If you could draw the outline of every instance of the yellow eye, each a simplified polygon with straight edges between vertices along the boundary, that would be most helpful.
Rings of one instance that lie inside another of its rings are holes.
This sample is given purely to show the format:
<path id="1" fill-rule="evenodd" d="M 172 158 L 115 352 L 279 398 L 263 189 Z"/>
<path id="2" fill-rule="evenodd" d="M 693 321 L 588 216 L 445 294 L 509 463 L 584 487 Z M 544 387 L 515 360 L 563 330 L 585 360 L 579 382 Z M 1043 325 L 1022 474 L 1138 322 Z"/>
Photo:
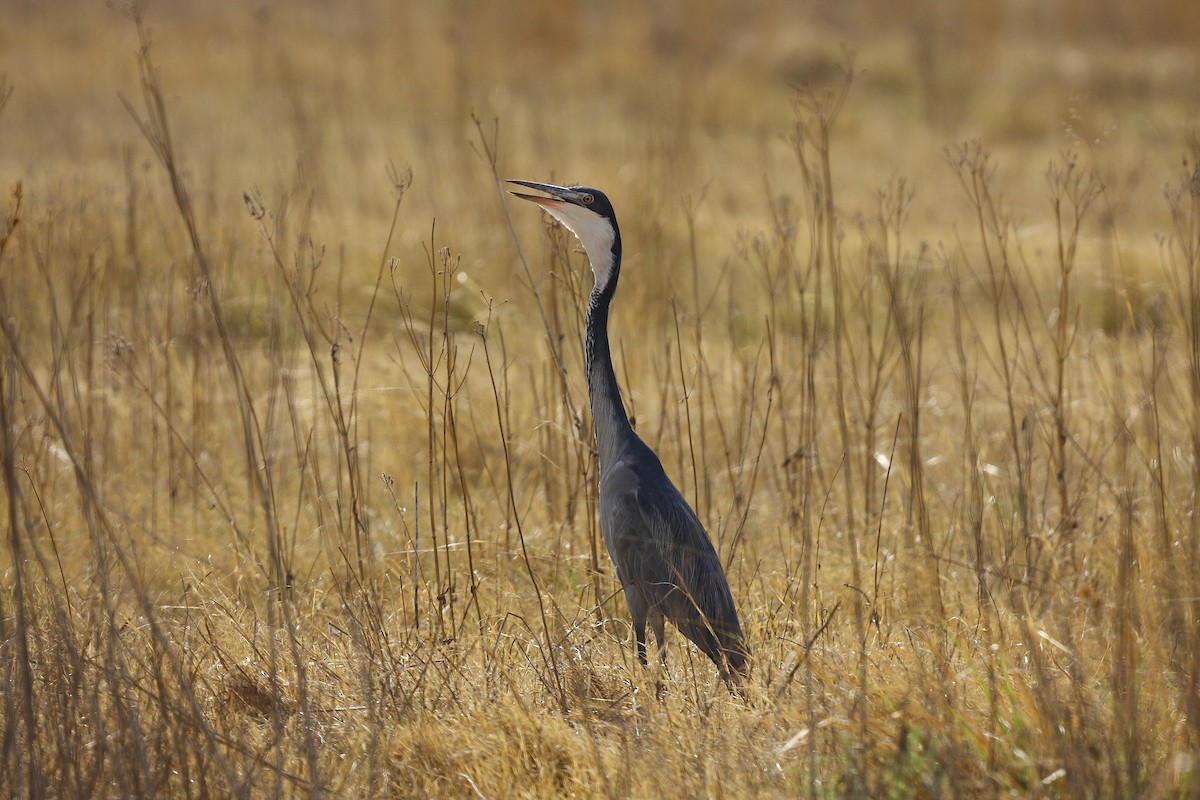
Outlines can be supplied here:
<path id="1" fill-rule="evenodd" d="M 594 200 L 594 196 L 591 194 L 584 194 L 581 199 L 585 205 L 590 205 Z"/>

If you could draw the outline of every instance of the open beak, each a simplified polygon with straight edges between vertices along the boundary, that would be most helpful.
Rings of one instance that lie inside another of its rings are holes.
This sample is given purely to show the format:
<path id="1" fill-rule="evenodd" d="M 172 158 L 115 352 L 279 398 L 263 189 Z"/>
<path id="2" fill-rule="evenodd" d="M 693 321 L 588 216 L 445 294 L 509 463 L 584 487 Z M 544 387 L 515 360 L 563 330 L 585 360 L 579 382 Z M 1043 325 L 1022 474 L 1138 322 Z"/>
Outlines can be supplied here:
<path id="1" fill-rule="evenodd" d="M 534 195 L 516 191 L 509 189 L 510 193 L 517 197 L 537 203 L 544 206 L 557 207 L 568 203 L 577 204 L 576 196 L 577 192 L 571 188 L 523 180 L 509 180 L 508 183 L 514 184 L 539 191 L 545 193 L 541 195 Z"/>

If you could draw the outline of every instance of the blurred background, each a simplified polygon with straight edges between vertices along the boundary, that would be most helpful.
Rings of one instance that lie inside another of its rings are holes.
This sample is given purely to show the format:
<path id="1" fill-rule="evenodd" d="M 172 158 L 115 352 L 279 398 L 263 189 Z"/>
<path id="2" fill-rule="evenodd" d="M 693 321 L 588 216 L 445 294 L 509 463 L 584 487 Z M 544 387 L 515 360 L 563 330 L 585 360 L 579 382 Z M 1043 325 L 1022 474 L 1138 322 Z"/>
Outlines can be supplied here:
<path id="1" fill-rule="evenodd" d="M 1174 167 L 1200 100 L 1200 16 L 1186 0 L 1134 3 L 1082 0 L 775 2 L 470 2 L 191 2 L 151 0 L 145 12 L 182 153 L 195 180 L 210 188 L 213 204 L 235 200 L 251 184 L 274 196 L 303 190 L 323 217 L 355 228 L 387 217 L 385 163 L 411 163 L 415 176 L 409 220 L 437 217 L 447 234 L 494 249 L 498 204 L 477 194 L 490 191 L 490 176 L 475 151 L 474 113 L 489 131 L 498 119 L 501 176 L 586 182 L 606 189 L 626 216 L 652 216 L 670 230 L 680 224 L 679 198 L 710 192 L 704 224 L 728 237 L 761 203 L 764 178 L 784 192 L 794 161 L 788 141 L 795 88 L 837 86 L 849 50 L 859 71 L 833 160 L 851 208 L 896 174 L 910 177 L 918 188 L 915 219 L 937 219 L 945 181 L 942 146 L 977 137 L 997 154 L 1017 188 L 1039 180 L 1047 162 L 1062 148 L 1082 149 L 1131 181 L 1129 173 Z M 97 191 L 122 184 L 124 172 L 149 156 L 119 96 L 138 100 L 134 30 L 117 3 L 7 1 L 0 36 L 0 68 L 16 91 L 0 120 L 0 185 L 20 179 L 35 196 L 49 197 L 69 183 Z"/>

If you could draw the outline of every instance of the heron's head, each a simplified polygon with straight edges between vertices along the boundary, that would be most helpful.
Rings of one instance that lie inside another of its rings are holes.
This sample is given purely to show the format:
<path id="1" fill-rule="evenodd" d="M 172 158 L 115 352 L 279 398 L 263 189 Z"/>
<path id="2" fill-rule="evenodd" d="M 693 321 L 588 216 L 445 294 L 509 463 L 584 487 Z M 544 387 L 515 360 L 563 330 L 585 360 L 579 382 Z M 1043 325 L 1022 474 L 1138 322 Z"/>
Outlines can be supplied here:
<path id="1" fill-rule="evenodd" d="M 598 287 L 606 284 L 620 254 L 620 237 L 613 208 L 607 197 L 601 191 L 588 187 L 576 186 L 566 187 L 521 180 L 509 180 L 514 184 L 538 191 L 543 194 L 537 195 L 509 190 L 517 197 L 538 203 L 575 235 L 586 250 Z"/>

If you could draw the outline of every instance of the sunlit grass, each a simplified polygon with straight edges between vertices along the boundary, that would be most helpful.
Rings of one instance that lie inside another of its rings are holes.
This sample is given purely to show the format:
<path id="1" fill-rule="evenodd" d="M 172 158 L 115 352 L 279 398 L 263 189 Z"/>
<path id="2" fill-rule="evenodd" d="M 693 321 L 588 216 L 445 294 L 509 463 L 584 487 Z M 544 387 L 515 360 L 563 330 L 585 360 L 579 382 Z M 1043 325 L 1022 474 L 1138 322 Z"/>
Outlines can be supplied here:
<path id="1" fill-rule="evenodd" d="M 1187 797 L 1195 793 L 1200 721 L 1196 495 L 1200 474 L 1200 222 L 1193 123 L 1195 55 L 1178 47 L 1191 15 L 1166 2 L 1123 42 L 1091 30 L 1058 48 L 1032 18 L 1002 25 L 983 12 L 895 19 L 889 5 L 818 19 L 772 3 L 748 13 L 702 3 L 684 15 L 632 5 L 612 15 L 564 4 L 251 8 L 161 3 L 136 22 L 106 6 L 15 10 L 23 35 L 0 29 L 0 70 L 15 91 L 0 111 L 0 419 L 7 543 L 0 558 L 3 757 L 0 785 L 15 796 L 268 795 L 534 796 Z M 705 522 L 726 566 L 756 661 L 745 693 L 731 697 L 706 658 L 674 634 L 666 673 L 636 665 L 625 611 L 599 532 L 580 333 L 590 275 L 574 240 L 527 207 L 507 208 L 501 178 L 589 182 L 609 192 L 621 222 L 627 260 L 611 317 L 616 368 L 632 418 Z"/>

